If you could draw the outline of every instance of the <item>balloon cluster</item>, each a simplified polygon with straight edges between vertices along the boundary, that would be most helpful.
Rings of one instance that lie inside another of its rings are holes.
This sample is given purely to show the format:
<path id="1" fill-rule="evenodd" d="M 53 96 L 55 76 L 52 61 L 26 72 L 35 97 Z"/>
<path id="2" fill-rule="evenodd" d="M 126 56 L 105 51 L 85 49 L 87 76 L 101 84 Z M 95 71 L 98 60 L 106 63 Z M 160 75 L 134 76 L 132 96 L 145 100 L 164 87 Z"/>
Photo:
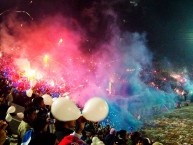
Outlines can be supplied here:
<path id="1" fill-rule="evenodd" d="M 45 93 L 42 97 L 44 101 L 44 104 L 47 105 L 51 106 L 51 111 L 54 117 L 59 120 L 62 121 L 69 121 L 78 119 L 81 115 L 82 116 L 88 120 L 90 121 L 97 122 L 103 120 L 108 114 L 109 110 L 108 105 L 105 100 L 102 99 L 98 97 L 95 97 L 87 101 L 82 112 L 82 115 L 79 109 L 73 101 L 68 98 L 68 96 L 64 97 L 55 98 L 53 99 L 50 95 L 46 94 Z M 37 83 L 32 81 L 30 83 L 31 88 L 28 90 L 26 90 L 26 95 L 29 97 L 31 97 L 33 93 L 32 87 Z"/>
<path id="2" fill-rule="evenodd" d="M 73 101 L 68 98 L 64 97 L 59 97 L 61 98 L 57 98 L 52 104 L 51 107 L 51 111 L 54 117 L 59 120 L 62 121 L 69 121 L 78 119 L 81 116 L 90 121 L 97 122 L 103 120 L 108 114 L 109 110 L 107 102 L 101 98 L 97 97 L 92 98 L 86 102 L 86 103 L 82 112 L 82 115 L 79 109 Z"/>
<path id="3" fill-rule="evenodd" d="M 13 118 L 12 119 L 11 113 L 14 113 L 16 110 L 15 106 L 10 106 L 7 111 L 7 115 L 6 115 L 5 119 L 7 122 L 11 122 Z M 17 113 L 18 118 L 23 119 L 24 118 L 24 114 L 22 112 L 18 112 L 20 113 Z"/>

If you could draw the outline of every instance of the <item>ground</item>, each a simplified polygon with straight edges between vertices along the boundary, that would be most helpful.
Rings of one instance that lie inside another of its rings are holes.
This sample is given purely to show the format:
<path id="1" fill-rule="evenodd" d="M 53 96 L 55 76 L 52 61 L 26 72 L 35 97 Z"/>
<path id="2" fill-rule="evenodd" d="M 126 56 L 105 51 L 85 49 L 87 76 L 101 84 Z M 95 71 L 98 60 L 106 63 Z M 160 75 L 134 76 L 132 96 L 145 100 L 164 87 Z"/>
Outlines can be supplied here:
<path id="1" fill-rule="evenodd" d="M 146 127 L 143 130 L 145 135 L 155 141 L 158 141 L 164 144 L 165 145 L 180 145 L 184 143 L 193 144 L 193 103 L 192 103 L 188 105 L 190 106 L 182 106 L 181 108 L 177 108 L 171 111 L 168 111 L 155 117 L 155 118 L 150 120 L 147 123 Z"/>

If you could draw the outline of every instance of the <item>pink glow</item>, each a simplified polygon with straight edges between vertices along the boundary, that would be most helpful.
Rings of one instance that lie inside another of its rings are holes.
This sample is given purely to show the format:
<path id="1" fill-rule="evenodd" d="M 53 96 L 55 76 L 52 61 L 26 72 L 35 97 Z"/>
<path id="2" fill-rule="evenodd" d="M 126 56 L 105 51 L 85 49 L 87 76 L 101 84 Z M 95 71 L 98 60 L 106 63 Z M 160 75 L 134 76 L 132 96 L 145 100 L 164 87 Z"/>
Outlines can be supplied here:
<path id="1" fill-rule="evenodd" d="M 86 55 L 80 51 L 80 42 L 85 39 L 85 33 L 80 29 L 76 30 L 70 29 L 67 22 L 64 18 L 58 16 L 56 17 L 48 18 L 38 23 L 33 23 L 33 25 L 28 25 L 23 22 L 19 22 L 15 20 L 11 17 L 6 22 L 10 24 L 10 28 L 15 32 L 13 36 L 8 34 L 6 27 L 5 26 L 1 34 L 3 39 L 2 50 L 3 52 L 11 54 L 15 59 L 15 63 L 19 71 L 23 72 L 23 76 L 27 76 L 29 80 L 38 80 L 42 79 L 52 86 L 58 84 L 66 86 L 70 86 L 71 95 L 70 96 L 73 100 L 82 104 L 90 98 L 94 96 L 103 96 L 108 94 L 108 80 L 115 69 L 112 62 L 116 57 L 116 53 L 110 52 L 101 53 L 100 51 L 95 54 Z M 114 47 L 104 45 L 103 47 L 111 48 L 113 51 Z"/>

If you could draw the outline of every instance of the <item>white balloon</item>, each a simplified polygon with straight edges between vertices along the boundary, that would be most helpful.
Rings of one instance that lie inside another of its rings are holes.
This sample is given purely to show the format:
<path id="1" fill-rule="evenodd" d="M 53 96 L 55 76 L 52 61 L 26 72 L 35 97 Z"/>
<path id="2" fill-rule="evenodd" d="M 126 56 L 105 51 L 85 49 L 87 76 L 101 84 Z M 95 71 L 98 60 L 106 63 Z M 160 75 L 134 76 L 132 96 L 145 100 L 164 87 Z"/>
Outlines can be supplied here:
<path id="1" fill-rule="evenodd" d="M 26 90 L 26 95 L 29 97 L 31 97 L 33 93 L 33 91 L 30 87 L 30 89 Z"/>
<path id="2" fill-rule="evenodd" d="M 8 113 L 5 118 L 5 119 L 7 122 L 11 122 L 12 120 L 12 116 Z"/>
<path id="3" fill-rule="evenodd" d="M 98 97 L 94 97 L 87 101 L 82 112 L 83 116 L 88 120 L 90 121 L 97 122 L 102 120 L 108 115 L 109 109 L 107 102 L 103 99 Z"/>
<path id="4" fill-rule="evenodd" d="M 91 145 L 104 145 L 104 144 L 98 137 L 94 137 L 93 136 Z"/>
<path id="5" fill-rule="evenodd" d="M 51 107 L 51 111 L 54 117 L 59 120 L 62 121 L 70 121 L 78 119 L 81 115 L 80 111 L 73 101 L 70 101 L 72 100 L 65 98 L 67 97 L 62 97 L 57 99 L 53 102 L 53 103 Z"/>
<path id="6" fill-rule="evenodd" d="M 34 87 L 37 83 L 37 81 L 35 80 L 30 80 L 30 87 Z"/>
<path id="7" fill-rule="evenodd" d="M 53 98 L 52 100 L 53 102 L 58 98 Z"/>
<path id="8" fill-rule="evenodd" d="M 98 143 L 96 142 L 100 141 L 98 137 L 93 137 L 92 139 L 92 143 Z"/>
<path id="9" fill-rule="evenodd" d="M 69 96 L 65 96 L 65 98 L 70 99 L 70 97 Z"/>
<path id="10" fill-rule="evenodd" d="M 50 105 L 51 106 L 53 102 L 53 98 L 49 95 L 48 94 L 44 94 L 42 97 L 44 101 L 45 106 L 46 105 Z"/>
<path id="11" fill-rule="evenodd" d="M 99 141 L 95 144 L 98 145 L 103 145 L 105 144 L 101 141 Z"/>
<path id="12" fill-rule="evenodd" d="M 15 106 L 10 106 L 7 111 L 7 113 L 14 113 L 16 110 Z"/>
<path id="13" fill-rule="evenodd" d="M 23 112 L 18 112 L 20 113 L 17 113 L 18 118 L 23 119 L 24 117 L 24 116 Z"/>

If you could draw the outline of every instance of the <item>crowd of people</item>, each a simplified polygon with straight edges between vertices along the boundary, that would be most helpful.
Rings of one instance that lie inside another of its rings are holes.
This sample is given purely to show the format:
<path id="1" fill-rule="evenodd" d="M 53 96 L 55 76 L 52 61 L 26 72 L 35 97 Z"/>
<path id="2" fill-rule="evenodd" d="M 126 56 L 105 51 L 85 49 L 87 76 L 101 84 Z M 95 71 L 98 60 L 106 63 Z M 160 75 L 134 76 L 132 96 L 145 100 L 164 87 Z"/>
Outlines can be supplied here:
<path id="1" fill-rule="evenodd" d="M 140 132 L 137 131 L 117 130 L 110 124 L 102 125 L 98 122 L 92 122 L 87 120 L 83 117 L 78 118 L 77 120 L 63 121 L 58 120 L 54 118 L 50 110 L 50 106 L 45 105 L 42 96 L 44 94 L 49 94 L 52 96 L 58 97 L 61 92 L 66 92 L 69 88 L 65 87 L 63 88 L 55 86 L 56 87 L 51 87 L 43 81 L 37 82 L 36 86 L 33 89 L 33 93 L 31 97 L 26 96 L 26 90 L 30 87 L 29 80 L 25 80 L 24 76 L 20 78 L 20 77 L 14 66 L 10 67 L 11 57 L 10 59 L 7 55 L 5 60 L 1 58 L 0 68 L 1 66 L 0 75 L 0 145 L 5 145 L 9 144 L 9 139 L 8 141 L 7 136 L 12 135 L 9 123 L 6 119 L 7 109 L 14 103 L 22 106 L 25 108 L 24 112 L 24 116 L 20 123 L 18 127 L 17 134 L 17 144 L 25 145 L 29 144 L 30 145 L 53 145 L 57 144 L 62 145 L 68 145 L 72 144 L 87 145 L 134 145 L 162 145 L 161 143 L 153 141 Z M 176 107 L 180 107 L 180 102 L 178 102 Z M 184 96 L 186 101 L 187 96 Z"/>
<path id="2" fill-rule="evenodd" d="M 152 144 L 157 145 L 162 144 L 157 142 L 153 142 L 148 138 L 144 137 L 140 132 L 127 132 L 127 130 L 117 130 L 109 125 L 111 124 L 106 124 L 106 126 L 101 126 L 100 122 L 93 122 L 89 121 L 82 117 L 76 120 L 64 121 L 57 120 L 50 112 L 50 106 L 45 105 L 43 99 L 40 94 L 33 94 L 30 98 L 26 96 L 26 94 L 21 91 L 15 91 L 15 89 L 6 78 L 3 71 L 0 74 L 0 145 L 5 145 L 10 143 L 6 140 L 8 135 L 12 135 L 11 128 L 10 130 L 9 124 L 6 120 L 6 114 L 8 109 L 12 104 L 13 102 L 17 104 L 18 100 L 20 100 L 25 108 L 24 112 L 24 116 L 18 127 L 18 134 L 17 144 L 28 145 L 26 144 L 33 145 L 56 145 L 54 144 L 65 145 L 75 144 L 84 145 L 117 145 L 148 145 Z"/>
<path id="3" fill-rule="evenodd" d="M 77 120 L 65 121 L 60 121 L 54 118 L 50 113 L 49 107 L 45 105 L 42 97 L 38 96 L 33 98 L 33 102 L 28 103 L 25 108 L 24 115 L 23 119 L 18 127 L 18 144 L 27 145 L 27 144 L 32 145 L 57 145 L 55 144 L 64 145 L 68 145 L 72 144 L 85 145 L 93 144 L 104 145 L 148 145 L 153 144 L 150 139 L 143 137 L 140 132 L 135 132 L 129 133 L 125 130 L 116 130 L 109 125 L 103 127 L 97 122 L 91 122 L 82 117 L 78 118 Z M 6 123 L 5 119 L 0 122 L 2 127 L 1 128 L 1 132 L 5 133 L 1 136 L 1 141 L 4 137 L 5 142 L 6 134 L 5 129 L 8 123 Z M 157 142 L 153 145 L 158 144 Z M 1 144 L 3 144 L 3 140 L 2 142 Z"/>

